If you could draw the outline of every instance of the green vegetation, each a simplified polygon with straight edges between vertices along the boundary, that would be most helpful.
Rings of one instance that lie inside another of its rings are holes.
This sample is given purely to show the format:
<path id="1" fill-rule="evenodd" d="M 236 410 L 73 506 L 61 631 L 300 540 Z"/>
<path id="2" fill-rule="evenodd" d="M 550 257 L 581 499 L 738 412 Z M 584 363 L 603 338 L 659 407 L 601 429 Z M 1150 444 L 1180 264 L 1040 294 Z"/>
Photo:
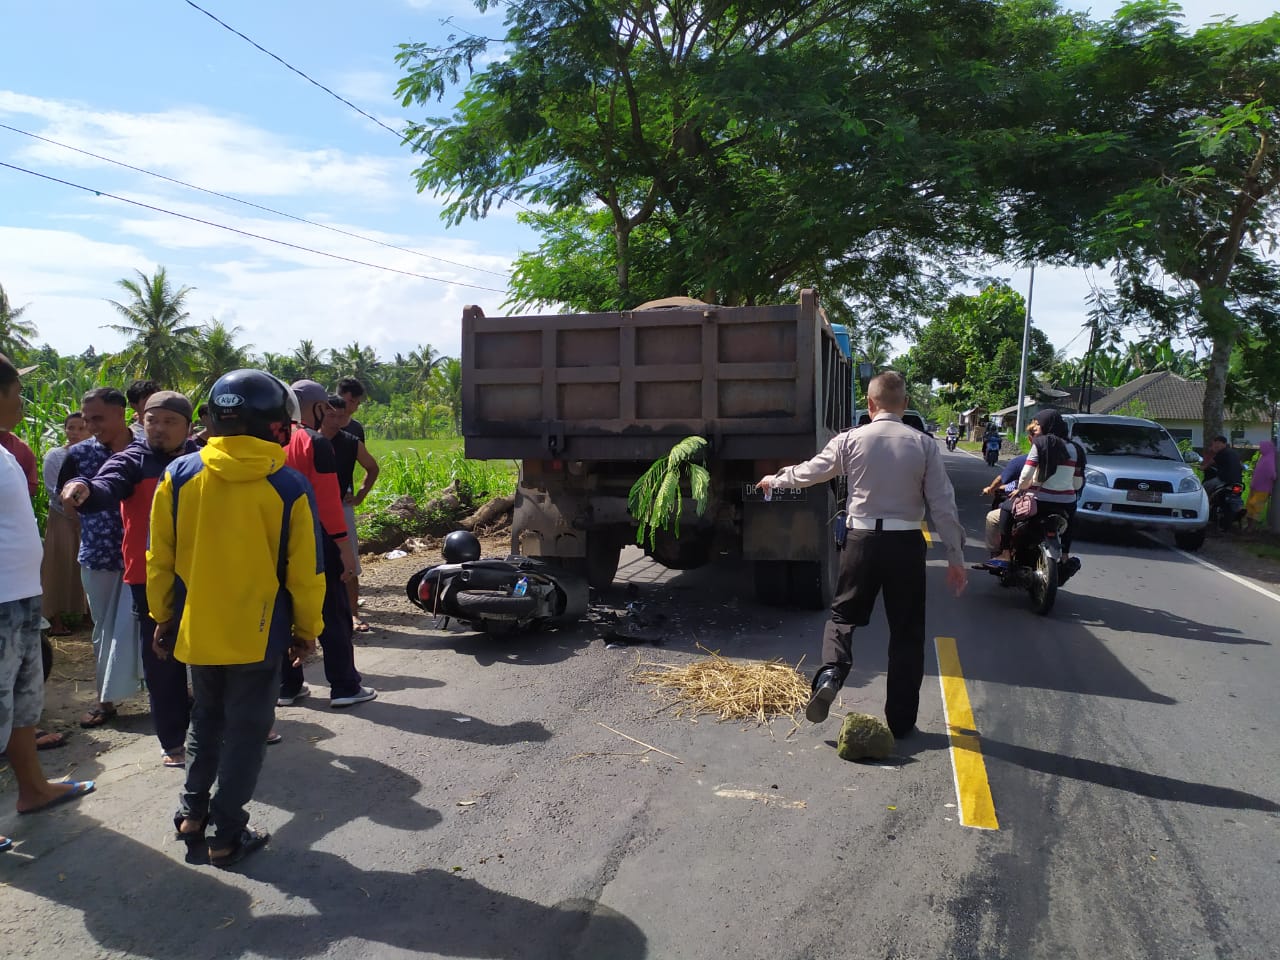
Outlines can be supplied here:
<path id="1" fill-rule="evenodd" d="M 651 548 L 655 548 L 657 529 L 671 529 L 678 539 L 680 530 L 680 514 L 683 502 L 682 485 L 687 484 L 697 512 L 701 517 L 708 504 L 710 476 L 705 464 L 708 445 L 705 437 L 691 436 L 676 443 L 668 455 L 654 462 L 635 483 L 629 492 L 628 511 L 638 521 L 637 544 L 643 544 L 647 532 Z"/>

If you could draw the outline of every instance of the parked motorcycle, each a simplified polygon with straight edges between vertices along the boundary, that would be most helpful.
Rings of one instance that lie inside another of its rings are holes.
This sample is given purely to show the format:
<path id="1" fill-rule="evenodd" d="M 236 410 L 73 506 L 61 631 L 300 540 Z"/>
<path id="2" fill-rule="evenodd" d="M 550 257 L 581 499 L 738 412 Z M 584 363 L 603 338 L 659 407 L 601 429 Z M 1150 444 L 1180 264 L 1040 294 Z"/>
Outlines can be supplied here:
<path id="1" fill-rule="evenodd" d="M 1209 520 L 1211 524 L 1216 523 L 1221 531 L 1227 531 L 1245 516 L 1245 509 L 1242 484 L 1229 484 L 1211 481 L 1206 487 L 1209 501 Z"/>
<path id="2" fill-rule="evenodd" d="M 994 467 L 997 463 L 1001 446 L 1001 438 L 997 435 L 991 435 L 984 439 L 983 447 L 985 460 L 988 466 Z"/>
<path id="3" fill-rule="evenodd" d="M 586 613 L 589 587 L 584 578 L 535 558 L 481 559 L 479 541 L 466 531 L 457 531 L 446 538 L 443 551 L 445 562 L 416 572 L 406 582 L 406 594 L 412 604 L 447 623 L 452 618 L 476 630 L 494 635 L 516 631 L 538 629 L 556 623 L 572 622 Z"/>
<path id="4" fill-rule="evenodd" d="M 1033 609 L 1037 614 L 1047 615 L 1054 605 L 1061 575 L 1065 572 L 1069 576 L 1072 571 L 1059 571 L 1062 560 L 1061 537 L 1067 527 L 1066 517 L 1056 513 L 1037 514 L 1027 519 L 1015 521 L 1012 533 L 1012 561 L 1003 569 L 988 568 L 988 572 L 999 578 L 1002 586 L 1027 589 L 1031 597 Z"/>

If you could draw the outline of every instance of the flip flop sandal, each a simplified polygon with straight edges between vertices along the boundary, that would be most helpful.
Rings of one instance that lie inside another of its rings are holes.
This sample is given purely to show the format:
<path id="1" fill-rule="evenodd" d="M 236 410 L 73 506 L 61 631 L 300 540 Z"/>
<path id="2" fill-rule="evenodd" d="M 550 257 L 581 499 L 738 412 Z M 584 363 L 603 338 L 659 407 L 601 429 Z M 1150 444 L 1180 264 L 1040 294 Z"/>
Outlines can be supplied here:
<path id="1" fill-rule="evenodd" d="M 353 631 L 359 633 L 367 633 L 371 632 L 371 626 L 363 620 L 357 619 L 353 623 Z"/>
<path id="2" fill-rule="evenodd" d="M 0 852 L 10 851 L 14 845 L 14 841 L 10 838 L 4 837 L 0 839 Z"/>
<path id="3" fill-rule="evenodd" d="M 162 753 L 162 765 L 167 768 L 185 768 L 186 764 L 185 753 L 185 749 L 180 749 L 176 751 Z"/>
<path id="4" fill-rule="evenodd" d="M 284 739 L 282 735 L 273 731 L 268 736 L 265 741 L 267 745 L 272 745 L 279 744 Z"/>
<path id="5" fill-rule="evenodd" d="M 116 707 L 105 709 L 99 706 L 92 709 L 79 721 L 81 728 L 95 728 L 103 725 L 116 717 L 118 712 Z"/>
<path id="6" fill-rule="evenodd" d="M 96 790 L 96 782 L 92 780 L 78 781 L 61 781 L 72 788 L 42 806 L 29 810 L 19 811 L 20 816 L 43 812 L 78 799 Z"/>
<path id="7" fill-rule="evenodd" d="M 181 830 L 182 823 L 188 819 L 197 819 L 188 817 L 180 811 L 174 813 L 173 821 L 176 840 L 190 844 L 203 841 L 208 823 L 208 816 L 198 819 L 199 827 L 197 831 L 186 833 Z"/>
<path id="8" fill-rule="evenodd" d="M 244 828 L 236 838 L 232 846 L 226 853 L 215 856 L 210 847 L 209 861 L 212 866 L 225 869 L 235 865 L 257 850 L 266 845 L 270 838 L 270 833 L 258 832 L 249 828 Z"/>
<path id="9" fill-rule="evenodd" d="M 36 736 L 37 750 L 50 750 L 64 747 L 68 741 L 66 734 L 57 732 L 46 731 L 41 729 L 37 729 Z M 55 738 L 50 740 L 47 738 Z M 47 742 L 40 742 L 43 740 Z"/>

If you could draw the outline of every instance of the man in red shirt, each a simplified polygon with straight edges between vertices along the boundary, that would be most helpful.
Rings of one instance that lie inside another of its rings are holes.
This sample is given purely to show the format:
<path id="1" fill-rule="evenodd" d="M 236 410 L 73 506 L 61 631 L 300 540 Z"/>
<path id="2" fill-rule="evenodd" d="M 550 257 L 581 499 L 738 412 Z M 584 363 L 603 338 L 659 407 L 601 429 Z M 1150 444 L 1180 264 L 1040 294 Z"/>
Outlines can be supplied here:
<path id="1" fill-rule="evenodd" d="M 312 380 L 300 380 L 291 385 L 300 409 L 300 427 L 293 431 L 286 449 L 286 463 L 304 475 L 314 490 L 318 518 L 322 529 L 325 593 L 323 613 L 324 629 L 319 638 L 323 653 L 325 674 L 331 688 L 330 707 L 348 707 L 374 699 L 377 691 L 364 686 L 354 663 L 352 614 L 345 581 L 356 569 L 354 550 L 348 534 L 337 471 L 337 460 L 332 444 L 318 431 L 328 408 L 328 393 L 322 385 Z M 302 668 L 287 660 L 283 668 L 278 706 L 290 706 L 310 692 L 304 681 Z"/>

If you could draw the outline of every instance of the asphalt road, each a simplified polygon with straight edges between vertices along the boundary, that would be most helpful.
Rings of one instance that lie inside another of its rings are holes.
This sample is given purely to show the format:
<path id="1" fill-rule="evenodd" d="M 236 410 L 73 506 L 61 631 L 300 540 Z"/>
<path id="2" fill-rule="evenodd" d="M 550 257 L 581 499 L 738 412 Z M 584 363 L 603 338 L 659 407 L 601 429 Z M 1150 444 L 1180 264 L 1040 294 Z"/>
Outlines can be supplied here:
<path id="1" fill-rule="evenodd" d="M 359 663 L 382 697 L 348 712 L 329 711 L 322 696 L 279 713 L 286 742 L 271 751 L 252 813 L 274 839 L 237 874 L 186 863 L 168 824 L 179 776 L 158 768 L 150 738 L 106 754 L 81 774 L 99 777 L 99 792 L 54 814 L 0 817 L 0 831 L 21 839 L 17 853 L 0 854 L 0 956 L 57 960 L 82 957 L 195 957 L 770 958 L 1271 958 L 1280 953 L 1280 743 L 1274 729 L 1280 703 L 1280 599 L 1250 590 L 1140 537 L 1110 535 L 1081 542 L 1084 565 L 1047 619 L 1031 614 L 1028 598 L 976 572 L 964 598 L 945 595 L 941 551 L 930 551 L 929 638 L 954 637 L 999 829 L 962 826 L 936 661 L 929 651 L 919 731 L 885 764 L 846 764 L 833 751 L 840 711 L 882 709 L 886 632 L 882 615 L 857 635 L 857 663 L 831 721 L 798 729 L 673 720 L 629 674 L 638 660 L 687 661 L 701 644 L 731 656 L 815 660 L 823 615 L 769 610 L 751 601 L 749 572 L 734 566 L 675 575 L 632 557 L 619 573 L 672 619 L 666 645 L 608 649 L 587 629 L 504 642 L 404 625 L 359 651 Z M 976 560 L 981 554 L 982 487 L 991 472 L 973 456 L 946 453 Z M 648 751 L 600 724 L 665 751 Z"/>

